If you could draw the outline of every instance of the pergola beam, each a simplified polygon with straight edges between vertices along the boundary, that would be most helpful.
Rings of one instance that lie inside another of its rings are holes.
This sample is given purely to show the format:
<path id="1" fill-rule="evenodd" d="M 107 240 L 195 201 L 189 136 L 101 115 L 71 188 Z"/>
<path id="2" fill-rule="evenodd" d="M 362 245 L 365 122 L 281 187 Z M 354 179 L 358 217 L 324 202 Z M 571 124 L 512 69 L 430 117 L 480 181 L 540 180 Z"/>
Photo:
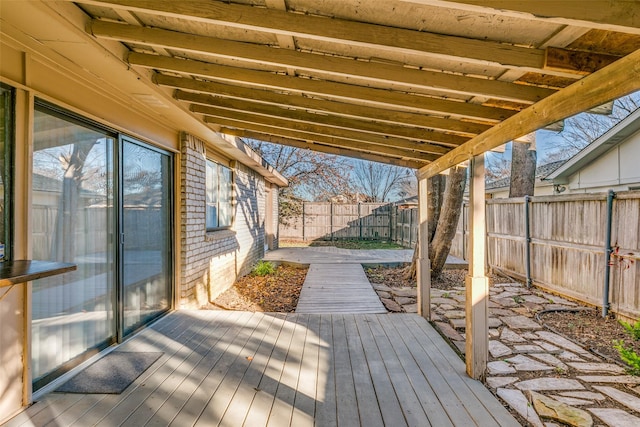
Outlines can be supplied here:
<path id="1" fill-rule="evenodd" d="M 253 139 L 315 151 L 333 155 L 337 155 L 360 159 L 416 169 L 424 165 L 424 162 L 386 155 L 380 155 L 355 149 L 340 148 L 336 146 L 326 145 L 308 141 L 285 137 L 247 130 L 222 127 L 219 132 L 243 138 Z"/>
<path id="2" fill-rule="evenodd" d="M 436 159 L 438 155 L 426 153 L 408 148 L 402 148 L 394 145 L 392 141 L 388 144 L 382 144 L 336 136 L 321 132 L 314 133 L 315 128 L 308 132 L 293 130 L 286 128 L 254 122 L 250 120 L 245 121 L 223 117 L 209 116 L 204 116 L 204 122 L 209 124 L 218 126 L 252 131 L 270 135 L 319 143 L 349 150 L 359 150 L 380 155 L 388 155 L 406 159 L 412 159 L 423 163 L 424 164 Z"/>
<path id="3" fill-rule="evenodd" d="M 200 82 L 189 79 L 169 77 L 158 79 L 162 84 L 174 87 L 184 87 L 188 85 L 188 89 L 199 90 L 206 93 L 197 93 L 185 91 L 178 89 L 174 92 L 174 99 L 210 106 L 222 105 L 223 100 L 251 101 L 252 106 L 258 103 L 265 105 L 279 106 L 306 111 L 315 111 L 319 113 L 336 115 L 340 116 L 408 126 L 413 126 L 468 135 L 477 135 L 490 128 L 490 125 L 443 118 L 414 113 L 384 109 L 304 97 L 293 95 L 285 95 L 273 92 L 258 91 L 240 87 L 223 85 L 216 83 Z"/>
<path id="4" fill-rule="evenodd" d="M 488 13 L 495 15 L 531 19 L 561 24 L 595 28 L 611 31 L 640 34 L 640 13 L 637 0 L 591 0 L 584 2 L 573 0 L 537 0 L 533 1 L 519 0 L 456 0 L 452 1 L 442 0 L 401 0 L 407 2 L 449 7 L 474 12 Z"/>
<path id="5" fill-rule="evenodd" d="M 436 161 L 420 169 L 418 177 L 430 177 L 462 162 L 499 146 L 507 142 L 553 123 L 633 92 L 640 89 L 640 49 L 629 55 L 565 88 L 500 123 L 461 146 L 451 151 Z"/>
<path id="6" fill-rule="evenodd" d="M 378 82 L 406 85 L 408 89 L 421 88 L 475 96 L 483 96 L 516 102 L 533 103 L 555 92 L 556 90 L 532 86 L 525 86 L 507 82 L 470 77 L 405 67 L 401 65 L 387 64 L 291 50 L 189 34 L 172 31 L 94 20 L 90 27 L 90 32 L 97 37 L 169 49 L 241 60 L 285 69 L 290 68 L 316 74 L 362 78 Z M 557 61 L 555 69 L 562 70 Z"/>
<path id="7" fill-rule="evenodd" d="M 275 122 L 285 124 L 281 119 L 286 119 L 289 123 L 289 128 L 297 130 L 314 129 L 319 125 L 350 131 L 359 131 L 376 134 L 386 137 L 406 138 L 412 140 L 424 142 L 432 142 L 448 146 L 457 147 L 470 139 L 467 137 L 439 132 L 428 129 L 395 125 L 370 121 L 297 111 L 280 107 L 276 107 L 244 101 L 220 99 L 215 105 L 211 104 L 207 106 L 195 104 L 190 107 L 191 111 L 208 115 L 229 117 L 233 119 L 241 117 L 246 118 L 248 114 L 259 116 L 258 120 L 265 124 L 271 124 Z M 434 154 L 444 154 L 450 150 L 440 146 L 429 146 Z M 361 139 L 366 139 L 370 136 L 366 133 Z"/>
<path id="8" fill-rule="evenodd" d="M 382 89 L 358 86 L 342 83 L 322 81 L 282 75 L 261 71 L 257 71 L 205 63 L 200 61 L 188 60 L 136 53 L 130 53 L 127 60 L 130 65 L 206 78 L 214 81 L 247 85 L 271 91 L 276 90 L 323 97 L 344 102 L 365 102 L 369 105 L 378 107 L 407 108 L 411 110 L 442 115 L 453 115 L 459 117 L 467 117 L 482 120 L 500 121 L 517 113 L 516 111 L 506 109 L 489 107 L 471 103 L 452 101 Z"/>
<path id="9" fill-rule="evenodd" d="M 428 55 L 483 65 L 525 69 L 532 71 L 539 70 L 543 63 L 544 51 L 538 49 L 516 46 L 498 42 L 474 39 L 385 26 L 326 17 L 294 13 L 279 10 L 206 0 L 192 0 L 188 2 L 176 2 L 172 0 L 84 0 L 83 3 L 115 8 L 123 8 L 132 11 L 191 20 L 209 24 L 223 25 L 253 31 L 257 31 L 329 42 L 336 42 L 347 45 L 411 54 Z"/>

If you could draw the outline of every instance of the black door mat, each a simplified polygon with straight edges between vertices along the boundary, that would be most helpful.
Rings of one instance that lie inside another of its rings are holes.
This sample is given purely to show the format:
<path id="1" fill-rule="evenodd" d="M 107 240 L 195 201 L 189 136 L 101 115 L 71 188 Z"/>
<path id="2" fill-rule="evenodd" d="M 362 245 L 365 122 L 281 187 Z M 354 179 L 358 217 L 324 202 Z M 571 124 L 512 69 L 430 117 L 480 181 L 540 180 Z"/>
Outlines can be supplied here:
<path id="1" fill-rule="evenodd" d="M 94 363 L 82 371 L 58 388 L 56 392 L 91 394 L 120 394 L 138 377 L 156 361 L 163 353 L 161 352 L 132 352 L 114 351 Z"/>

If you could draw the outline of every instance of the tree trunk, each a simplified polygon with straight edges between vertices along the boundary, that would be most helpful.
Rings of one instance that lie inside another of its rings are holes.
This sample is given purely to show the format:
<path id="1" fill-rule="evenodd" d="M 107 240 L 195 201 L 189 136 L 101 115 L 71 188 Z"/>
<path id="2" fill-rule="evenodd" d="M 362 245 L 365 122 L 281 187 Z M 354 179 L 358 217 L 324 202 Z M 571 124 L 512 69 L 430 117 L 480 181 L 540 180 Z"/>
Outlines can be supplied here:
<path id="1" fill-rule="evenodd" d="M 532 133 L 519 140 L 513 141 L 512 148 L 512 156 L 511 173 L 509 197 L 523 197 L 527 195 L 534 196 L 537 154 L 533 145 L 535 142 L 535 133 Z"/>
<path id="2" fill-rule="evenodd" d="M 448 177 L 441 175 L 429 178 L 427 190 L 428 196 L 429 240 L 429 256 L 432 268 L 431 273 L 433 277 L 437 277 L 441 272 L 446 261 L 457 226 L 462 208 L 463 195 L 466 182 L 466 168 L 451 168 Z M 412 262 L 405 272 L 405 277 L 409 280 L 417 280 L 417 268 L 418 252 L 417 247 L 414 251 Z"/>
<path id="3" fill-rule="evenodd" d="M 449 170 L 449 174 L 446 183 L 443 202 L 436 230 L 429 249 L 429 256 L 431 263 L 431 273 L 434 278 L 439 276 L 444 266 L 451 247 L 452 241 L 455 236 L 459 219 L 462 209 L 462 204 L 466 180 L 466 168 L 460 167 L 455 167 Z"/>

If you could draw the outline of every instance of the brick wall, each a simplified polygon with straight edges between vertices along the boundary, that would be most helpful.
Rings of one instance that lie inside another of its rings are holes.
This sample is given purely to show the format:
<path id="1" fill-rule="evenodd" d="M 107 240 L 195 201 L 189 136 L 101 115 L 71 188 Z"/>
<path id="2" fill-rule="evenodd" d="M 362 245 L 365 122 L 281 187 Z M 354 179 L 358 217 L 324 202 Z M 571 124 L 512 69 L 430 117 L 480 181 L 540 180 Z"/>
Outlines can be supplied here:
<path id="1" fill-rule="evenodd" d="M 181 217 L 180 228 L 181 232 L 180 251 L 181 261 L 180 282 L 178 286 L 179 304 L 181 308 L 202 306 L 230 287 L 238 277 L 249 272 L 254 264 L 264 255 L 266 205 L 266 184 L 264 178 L 244 165 L 237 163 L 233 169 L 234 187 L 234 221 L 231 229 L 207 232 L 205 219 L 206 147 L 204 142 L 184 132 L 181 136 Z"/>

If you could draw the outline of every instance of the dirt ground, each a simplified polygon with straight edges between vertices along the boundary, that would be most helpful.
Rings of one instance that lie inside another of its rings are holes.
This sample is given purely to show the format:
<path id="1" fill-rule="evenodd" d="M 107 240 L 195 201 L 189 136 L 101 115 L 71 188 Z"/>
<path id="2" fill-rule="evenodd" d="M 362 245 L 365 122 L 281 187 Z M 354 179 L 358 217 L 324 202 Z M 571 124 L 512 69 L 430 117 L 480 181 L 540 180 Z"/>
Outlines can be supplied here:
<path id="1" fill-rule="evenodd" d="M 294 312 L 305 277 L 308 269 L 281 265 L 276 270 L 274 274 L 266 276 L 258 276 L 250 274 L 237 280 L 234 286 L 216 298 L 209 308 L 243 311 L 262 312 Z"/>

